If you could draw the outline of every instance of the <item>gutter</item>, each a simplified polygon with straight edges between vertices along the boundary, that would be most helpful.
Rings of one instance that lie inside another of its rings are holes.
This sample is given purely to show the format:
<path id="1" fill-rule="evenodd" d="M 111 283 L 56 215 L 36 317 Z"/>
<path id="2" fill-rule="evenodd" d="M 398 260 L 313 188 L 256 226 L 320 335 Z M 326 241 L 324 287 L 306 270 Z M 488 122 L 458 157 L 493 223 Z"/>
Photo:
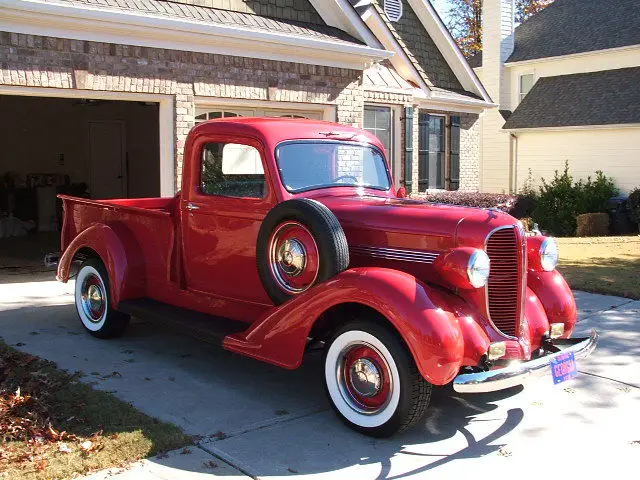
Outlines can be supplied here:
<path id="1" fill-rule="evenodd" d="M 0 28 L 15 32 L 17 26 L 23 33 L 115 43 L 126 43 L 147 46 L 240 56 L 254 56 L 283 61 L 317 63 L 348 68 L 363 68 L 367 65 L 393 56 L 393 52 L 367 46 L 306 37 L 289 33 L 284 33 L 210 23 L 193 19 L 180 19 L 144 12 L 131 12 L 108 7 L 78 6 L 39 0 L 0 0 Z M 119 35 L 129 37 L 122 39 L 113 38 Z"/>

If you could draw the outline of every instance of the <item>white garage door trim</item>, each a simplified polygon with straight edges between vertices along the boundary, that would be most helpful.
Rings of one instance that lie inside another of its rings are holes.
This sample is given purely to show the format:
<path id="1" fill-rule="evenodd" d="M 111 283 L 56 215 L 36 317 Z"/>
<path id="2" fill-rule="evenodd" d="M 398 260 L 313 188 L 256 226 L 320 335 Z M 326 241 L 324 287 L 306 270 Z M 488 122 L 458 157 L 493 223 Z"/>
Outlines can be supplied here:
<path id="1" fill-rule="evenodd" d="M 284 115 L 289 114 L 299 115 L 304 116 L 306 113 L 314 118 L 330 121 L 336 121 L 336 106 L 328 104 L 315 104 L 291 102 L 284 102 L 257 100 L 227 99 L 223 99 L 215 97 L 196 97 L 195 101 L 196 107 L 196 115 L 205 110 L 236 110 L 244 112 L 248 115 L 258 116 L 262 116 L 266 113 L 280 113 Z"/>
<path id="2" fill-rule="evenodd" d="M 173 96 L 167 95 L 96 91 L 73 89 L 62 89 L 35 87 L 7 86 L 0 86 L 0 95 L 27 96 L 32 96 L 54 98 L 77 98 L 103 100 L 114 100 L 140 102 L 153 102 L 159 104 L 159 141 L 160 163 L 160 194 L 164 197 L 174 196 L 176 190 L 175 179 L 175 169 L 174 114 Z"/>

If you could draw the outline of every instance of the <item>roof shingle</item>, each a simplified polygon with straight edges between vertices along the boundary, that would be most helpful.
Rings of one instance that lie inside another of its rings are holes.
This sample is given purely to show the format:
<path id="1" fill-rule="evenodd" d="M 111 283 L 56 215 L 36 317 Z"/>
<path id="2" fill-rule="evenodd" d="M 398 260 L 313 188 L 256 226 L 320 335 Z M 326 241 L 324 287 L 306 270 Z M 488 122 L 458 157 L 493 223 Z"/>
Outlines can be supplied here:
<path id="1" fill-rule="evenodd" d="M 296 21 L 271 18 L 248 13 L 177 3 L 161 0 L 147 0 L 135 2 L 118 0 L 54 0 L 54 3 L 96 8 L 107 8 L 129 12 L 140 13 L 218 25 L 274 32 L 309 38 L 362 45 L 360 41 L 352 37 L 343 31 L 333 27 Z"/>
<path id="2" fill-rule="evenodd" d="M 513 62 L 573 54 L 640 44 L 640 0 L 556 0 L 551 5 L 527 20 L 515 29 L 515 48 L 507 62 Z"/>
<path id="3" fill-rule="evenodd" d="M 640 123 L 640 67 L 540 78 L 517 108 L 507 120 L 503 128 L 510 129 L 573 126 L 584 126 Z"/>

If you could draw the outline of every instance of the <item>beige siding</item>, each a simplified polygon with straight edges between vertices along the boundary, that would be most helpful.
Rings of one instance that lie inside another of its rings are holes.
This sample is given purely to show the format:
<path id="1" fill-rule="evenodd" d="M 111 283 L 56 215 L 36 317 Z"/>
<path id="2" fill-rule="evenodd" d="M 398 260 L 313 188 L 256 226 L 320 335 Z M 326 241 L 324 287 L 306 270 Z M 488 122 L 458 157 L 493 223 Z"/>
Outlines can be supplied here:
<path id="1" fill-rule="evenodd" d="M 640 46 L 636 47 L 596 52 L 572 56 L 558 57 L 529 62 L 525 62 L 506 66 L 507 72 L 505 76 L 506 81 L 503 86 L 506 90 L 505 94 L 510 100 L 509 104 L 503 103 L 500 108 L 515 109 L 519 103 L 518 93 L 518 85 L 520 74 L 533 74 L 536 81 L 543 77 L 617 69 L 621 68 L 636 67 L 640 65 Z"/>
<path id="2" fill-rule="evenodd" d="M 530 168 L 537 182 L 541 176 L 549 181 L 553 176 L 554 170 L 563 170 L 565 160 L 569 161 L 570 170 L 575 179 L 593 176 L 596 170 L 601 170 L 607 175 L 613 177 L 618 187 L 624 192 L 640 185 L 640 127 L 623 127 L 619 128 L 611 128 L 525 132 L 518 132 L 518 155 L 517 188 L 521 188 L 528 175 Z"/>
<path id="3" fill-rule="evenodd" d="M 482 117 L 482 154 L 480 190 L 486 192 L 506 193 L 510 191 L 511 179 L 510 154 L 510 135 L 501 128 L 505 121 L 497 109 L 493 109 L 485 112 Z"/>

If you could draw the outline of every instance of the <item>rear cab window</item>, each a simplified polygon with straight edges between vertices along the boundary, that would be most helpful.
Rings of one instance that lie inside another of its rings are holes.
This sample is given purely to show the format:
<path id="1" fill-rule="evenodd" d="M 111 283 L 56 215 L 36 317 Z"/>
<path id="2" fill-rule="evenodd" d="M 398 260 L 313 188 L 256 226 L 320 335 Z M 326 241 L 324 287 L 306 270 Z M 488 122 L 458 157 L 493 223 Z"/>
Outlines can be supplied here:
<path id="1" fill-rule="evenodd" d="M 207 195 L 217 195 L 230 197 L 251 198 L 265 198 L 267 191 L 267 185 L 260 152 L 252 146 L 233 143 L 206 143 L 202 152 L 201 177 L 201 192 Z"/>

